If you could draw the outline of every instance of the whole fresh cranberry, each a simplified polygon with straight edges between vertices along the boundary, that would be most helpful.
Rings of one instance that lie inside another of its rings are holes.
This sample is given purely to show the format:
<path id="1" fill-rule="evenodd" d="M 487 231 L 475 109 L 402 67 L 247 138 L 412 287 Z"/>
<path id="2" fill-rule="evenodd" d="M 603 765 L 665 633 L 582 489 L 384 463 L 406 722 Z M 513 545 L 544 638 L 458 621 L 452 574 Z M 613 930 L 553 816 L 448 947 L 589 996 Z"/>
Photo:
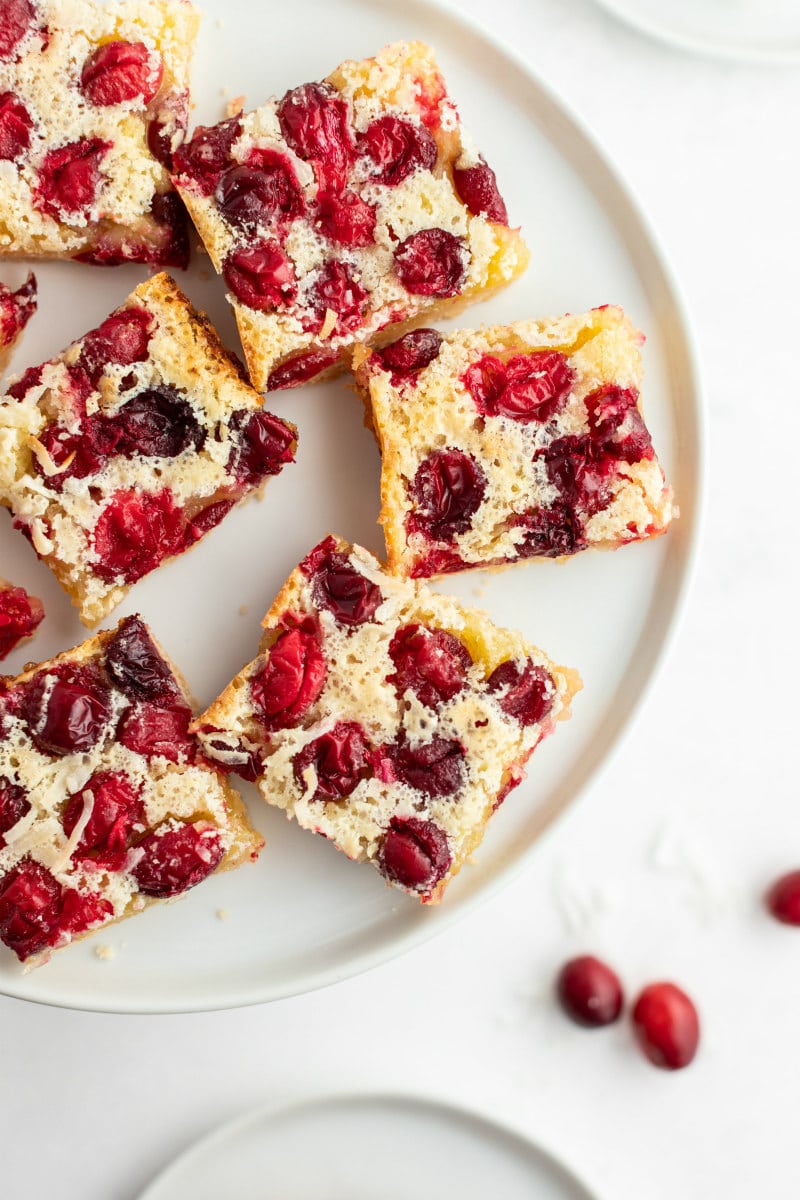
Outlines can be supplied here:
<path id="1" fill-rule="evenodd" d="M 466 768 L 463 746 L 457 741 L 434 736 L 430 741 L 413 745 L 403 739 L 389 746 L 383 748 L 382 755 L 395 779 L 419 791 L 433 799 L 452 796 L 463 786 Z"/>
<path id="2" fill-rule="evenodd" d="M 5 588 L 0 591 L 0 661 L 22 640 L 31 637 L 45 616 L 41 601 L 31 596 L 22 588 Z"/>
<path id="3" fill-rule="evenodd" d="M 0 59 L 9 60 L 19 43 L 34 24 L 36 15 L 34 7 L 30 0 L 3 0 L 2 11 L 2 20 L 0 24 Z"/>
<path id="4" fill-rule="evenodd" d="M 133 43 L 119 40 L 104 43 L 96 48 L 86 61 L 82 69 L 80 85 L 84 97 L 96 106 L 109 106 L 137 99 L 146 104 L 154 97 L 160 86 L 163 75 L 163 62 L 142 43 Z"/>
<path id="5" fill-rule="evenodd" d="M 160 457 L 174 458 L 191 447 L 196 451 L 202 449 L 206 435 L 187 399 L 166 383 L 137 394 L 127 401 L 111 420 L 119 433 L 117 453 L 128 456 Z"/>
<path id="6" fill-rule="evenodd" d="M 316 208 L 316 224 L 318 229 L 335 244 L 350 247 L 363 247 L 373 243 L 376 218 L 375 208 L 351 191 L 338 192 L 320 192 L 317 197 Z"/>
<path id="7" fill-rule="evenodd" d="M 28 148 L 33 121 L 24 105 L 12 91 L 0 94 L 0 160 L 16 162 Z"/>
<path id="8" fill-rule="evenodd" d="M 180 693 L 170 668 L 157 649 L 142 619 L 137 615 L 123 620 L 106 646 L 105 667 L 110 677 L 118 688 L 132 701 L 175 699 Z"/>
<path id="9" fill-rule="evenodd" d="M 97 669 L 90 665 L 82 666 L 63 664 L 37 676 L 27 685 L 22 705 L 22 715 L 34 743 L 42 753 L 58 756 L 87 751 L 95 746 L 108 727 L 112 711 L 111 693 Z"/>
<path id="10" fill-rule="evenodd" d="M 357 282 L 352 266 L 332 258 L 321 267 L 312 286 L 309 303 L 314 315 L 309 326 L 315 334 L 324 324 L 328 310 L 334 311 L 337 318 L 332 333 L 338 336 L 356 330 L 363 324 L 363 313 L 370 294 Z"/>
<path id="11" fill-rule="evenodd" d="M 498 188 L 495 174 L 482 157 L 476 165 L 466 168 L 453 168 L 453 180 L 456 191 L 468 210 L 475 215 L 485 215 L 488 220 L 508 226 L 508 216 L 506 206 Z"/>
<path id="12" fill-rule="evenodd" d="M 176 506 L 173 495 L 168 488 L 160 492 L 147 495 L 134 490 L 114 492 L 98 518 L 94 533 L 94 549 L 98 560 L 94 565 L 94 572 L 107 583 L 122 580 L 131 584 L 158 566 L 164 559 L 180 552 L 184 545 L 185 523 L 182 510 Z"/>
<path id="13" fill-rule="evenodd" d="M 272 371 L 269 376 L 267 390 L 272 391 L 299 386 L 311 380 L 338 361 L 340 352 L 336 349 L 300 353 L 287 360 Z"/>
<path id="14" fill-rule="evenodd" d="M 283 465 L 293 460 L 294 432 L 290 426 L 274 415 L 264 410 L 250 411 L 241 409 L 232 416 L 230 428 L 234 444 L 226 467 L 242 486 L 255 486 L 267 476 L 277 474 Z"/>
<path id="15" fill-rule="evenodd" d="M 235 165 L 224 172 L 217 186 L 216 197 L 221 214 L 236 229 L 254 230 L 260 225 L 279 220 L 291 220 L 301 215 L 305 207 L 303 193 L 289 159 L 275 150 L 259 150 L 252 152 L 247 165 Z"/>
<path id="16" fill-rule="evenodd" d="M 440 228 L 428 228 L 411 235 L 400 244 L 394 254 L 395 268 L 401 283 L 412 294 L 444 298 L 455 295 L 460 291 L 466 276 L 466 262 L 468 251 L 464 239 Z"/>
<path id="17" fill-rule="evenodd" d="M 294 776 L 299 788 L 306 789 L 306 772 L 313 767 L 315 788 L 311 799 L 317 801 L 337 800 L 348 796 L 366 775 L 368 763 L 368 744 L 363 729 L 356 722 L 337 722 L 333 729 L 310 742 L 296 755 L 293 765 Z"/>
<path id="18" fill-rule="evenodd" d="M 88 138 L 48 151 L 39 169 L 39 179 L 32 195 L 35 206 L 57 220 L 86 216 L 96 200 L 101 182 L 101 163 L 105 154 L 111 147 L 111 143 L 98 138 Z"/>
<path id="19" fill-rule="evenodd" d="M 787 925 L 800 926 L 800 870 L 792 870 L 778 878 L 769 888 L 765 897 L 765 902 L 769 912 L 780 922 Z"/>
<path id="20" fill-rule="evenodd" d="M 333 550 L 319 561 L 314 572 L 312 586 L 312 596 L 317 607 L 330 611 L 339 623 L 351 627 L 360 625 L 372 619 L 383 598 L 380 588 L 355 569 L 347 555 Z"/>
<path id="21" fill-rule="evenodd" d="M 22 785 L 14 783 L 8 778 L 0 777 L 0 849 L 7 844 L 3 835 L 10 831 L 30 810 L 31 806 L 27 791 Z"/>
<path id="22" fill-rule="evenodd" d="M 118 737 L 122 744 L 132 751 L 148 759 L 158 756 L 173 762 L 185 762 L 193 760 L 196 750 L 195 742 L 189 733 L 189 725 L 193 716 L 191 710 L 180 700 L 170 703 L 144 702 L 133 707 L 126 712 L 120 723 Z"/>
<path id="23" fill-rule="evenodd" d="M 199 821 L 174 827 L 167 826 L 157 829 L 141 841 L 136 849 L 142 853 L 131 872 L 143 894 L 163 898 L 178 895 L 199 883 L 214 871 L 221 861 L 225 852 L 218 829 L 208 822 Z"/>
<path id="24" fill-rule="evenodd" d="M 452 862 L 447 836 L 441 828 L 432 822 L 416 818 L 393 818 L 383 840 L 378 857 L 378 864 L 383 874 L 390 880 L 409 890 L 425 894 L 429 893 L 446 874 Z"/>
<path id="25" fill-rule="evenodd" d="M 289 629 L 281 634 L 271 648 L 264 666 L 253 675 L 250 682 L 252 700 L 258 717 L 268 729 L 288 728 L 297 724 L 320 695 L 327 675 L 327 665 L 317 638 L 313 633 L 299 629 Z"/>
<path id="26" fill-rule="evenodd" d="M 359 150 L 368 156 L 376 166 L 376 181 L 389 186 L 396 186 L 418 169 L 431 171 L 437 162 L 438 149 L 435 139 L 427 128 L 393 114 L 387 114 L 372 122 L 359 140 Z"/>
<path id="27" fill-rule="evenodd" d="M 223 275 L 232 292 L 241 303 L 258 311 L 270 311 L 293 300 L 296 294 L 296 282 L 293 262 L 277 242 L 269 239 L 263 239 L 250 245 L 238 247 L 229 254 L 223 264 Z"/>
<path id="28" fill-rule="evenodd" d="M 461 378 L 474 401 L 481 415 L 504 416 L 520 422 L 545 422 L 565 406 L 576 376 L 563 353 L 553 351 L 536 351 L 513 356 L 504 363 L 492 355 L 485 356 L 470 366 Z"/>
<path id="29" fill-rule="evenodd" d="M 409 491 L 416 505 L 409 520 L 411 530 L 419 530 L 438 540 L 451 540 L 471 526 L 472 518 L 482 503 L 487 485 L 486 476 L 477 461 L 466 452 L 453 448 L 433 452 L 419 465 Z"/>
<path id="30" fill-rule="evenodd" d="M 700 1030 L 698 1013 L 694 1004 L 687 994 L 671 982 L 657 982 L 645 987 L 637 998 L 632 1013 L 634 1031 L 638 1044 L 650 1062 L 663 1069 L 676 1070 L 685 1067 L 694 1059 L 699 1043 Z"/>
<path id="31" fill-rule="evenodd" d="M 444 337 L 435 329 L 422 327 L 411 331 L 381 349 L 377 354 L 384 368 L 392 372 L 393 382 L 405 378 L 412 378 L 437 358 Z"/>
<path id="32" fill-rule="evenodd" d="M 518 554 L 520 558 L 535 557 L 559 557 L 573 554 L 585 548 L 586 542 L 583 526 L 575 511 L 565 502 L 558 500 L 548 507 L 537 509 L 521 518 L 518 523 L 524 527 L 525 532 L 523 541 L 518 545 Z"/>
<path id="33" fill-rule="evenodd" d="M 492 693 L 500 692 L 499 703 L 502 710 L 525 726 L 537 724 L 544 720 L 551 711 L 555 695 L 555 687 L 551 675 L 542 667 L 529 660 L 521 666 L 514 660 L 507 660 L 494 670 L 487 681 L 487 692 Z"/>
<path id="34" fill-rule="evenodd" d="M 623 993 L 619 978 L 609 966 L 594 956 L 584 955 L 570 960 L 561 968 L 556 981 L 557 996 L 564 1010 L 576 1023 L 588 1027 L 601 1027 L 615 1022 L 621 1014 L 623 1005 Z"/>
<path id="35" fill-rule="evenodd" d="M 134 306 L 119 310 L 111 315 L 96 329 L 85 336 L 81 343 L 79 362 L 95 386 L 106 367 L 119 365 L 126 366 L 147 360 L 154 323 L 152 316 L 144 309 Z"/>
<path id="36" fill-rule="evenodd" d="M 301 158 L 313 164 L 320 191 L 340 191 L 344 188 L 348 171 L 354 159 L 354 146 L 350 129 L 348 105 L 333 87 L 325 83 L 309 83 L 287 92 L 277 107 L 277 114 L 284 137 L 291 148 Z"/>
<path id="37" fill-rule="evenodd" d="M 469 650 L 458 638 L 443 629 L 429 629 L 416 623 L 399 628 L 390 643 L 389 654 L 397 671 L 387 679 L 394 684 L 400 696 L 407 690 L 413 691 L 424 705 L 434 708 L 456 696 L 466 685 L 469 670 L 473 663 Z"/>
<path id="38" fill-rule="evenodd" d="M 102 869 L 120 870 L 124 864 L 135 826 L 144 822 L 145 816 L 143 803 L 140 797 L 141 788 L 135 786 L 123 772 L 96 772 L 80 790 L 71 797 L 62 815 L 62 823 L 66 836 L 70 837 L 88 806 L 89 816 L 72 856 L 76 861 L 87 861 Z"/>
<path id="39" fill-rule="evenodd" d="M 180 184 L 208 196 L 214 192 L 224 171 L 231 163 L 231 148 L 241 133 L 241 121 L 237 116 L 210 127 L 198 126 L 191 139 L 176 148 L 173 155 L 175 173 Z"/>

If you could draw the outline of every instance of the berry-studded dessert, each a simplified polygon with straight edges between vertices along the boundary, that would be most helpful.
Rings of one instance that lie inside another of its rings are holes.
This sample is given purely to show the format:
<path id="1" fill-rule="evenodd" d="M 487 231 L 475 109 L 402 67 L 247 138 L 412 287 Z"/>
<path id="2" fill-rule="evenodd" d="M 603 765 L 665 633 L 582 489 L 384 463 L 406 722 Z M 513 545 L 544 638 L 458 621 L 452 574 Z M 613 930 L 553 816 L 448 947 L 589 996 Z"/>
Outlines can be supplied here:
<path id="1" fill-rule="evenodd" d="M 426 903 L 435 902 L 482 838 L 488 818 L 525 775 L 525 763 L 541 739 L 569 712 L 571 698 L 580 685 L 576 673 L 556 665 L 518 634 L 492 625 L 484 613 L 469 610 L 415 582 L 389 577 L 366 551 L 330 537 L 319 544 L 290 576 L 266 617 L 259 654 L 195 723 L 206 754 L 223 767 L 256 782 L 264 798 L 306 828 L 331 839 L 349 858 L 372 863 L 389 882 Z"/>
<path id="2" fill-rule="evenodd" d="M 418 328 L 380 350 L 357 348 L 354 359 L 355 376 L 382 451 L 381 514 L 391 574 L 422 577 L 539 557 L 562 558 L 591 546 L 611 548 L 665 532 L 676 510 L 640 410 L 641 337 L 619 308 L 606 306 L 585 314 L 442 335 L 433 329 Z"/>
<path id="3" fill-rule="evenodd" d="M 78 647 L 0 684 L 0 939 L 23 962 L 36 962 L 84 934 L 139 911 L 154 901 L 178 896 L 213 873 L 255 858 L 264 842 L 248 825 L 242 802 L 226 780 L 206 762 L 188 728 L 193 712 L 184 686 L 139 617 L 133 615 Z"/>
<path id="4" fill-rule="evenodd" d="M 4 372 L 8 366 L 15 345 L 28 322 L 37 309 L 37 285 L 35 276 L 30 272 L 26 281 L 16 291 L 0 282 L 0 372 Z"/>
<path id="5" fill-rule="evenodd" d="M 4 659 L 16 647 L 33 636 L 44 617 L 44 611 L 41 601 L 23 589 L 0 578 L 0 660 Z"/>
<path id="6" fill-rule="evenodd" d="M 189 251 L 186 215 L 169 179 L 173 152 L 185 134 L 189 107 L 189 67 L 200 17 L 186 0 L 114 0 L 107 4 L 84 0 L 2 0 L 0 7 L 0 255 L 73 258 L 104 265 L 130 261 L 158 265 L 187 266 Z"/>
<path id="7" fill-rule="evenodd" d="M 294 457 L 295 428 L 264 410 L 261 398 L 242 378 L 241 367 L 223 347 L 209 323 L 190 304 L 171 279 L 163 273 L 140 285 L 103 323 L 56 358 L 23 374 L 0 400 L 0 502 L 12 510 L 15 526 L 28 537 L 40 558 L 50 566 L 89 626 L 95 623 L 119 603 L 130 585 L 171 557 L 183 553 L 222 520 L 236 502 L 258 488 Z"/>
<path id="8" fill-rule="evenodd" d="M 289 387 L 333 374 L 348 364 L 353 343 L 386 339 L 387 331 L 448 314 L 508 283 L 526 267 L 528 254 L 518 231 L 511 229 L 495 175 L 464 132 L 431 50 L 419 42 L 390 44 L 374 58 L 345 62 L 321 83 L 304 84 L 248 114 L 235 116 L 213 127 L 199 127 L 175 154 L 175 181 L 216 268 L 229 288 L 252 382 L 259 390 Z"/>

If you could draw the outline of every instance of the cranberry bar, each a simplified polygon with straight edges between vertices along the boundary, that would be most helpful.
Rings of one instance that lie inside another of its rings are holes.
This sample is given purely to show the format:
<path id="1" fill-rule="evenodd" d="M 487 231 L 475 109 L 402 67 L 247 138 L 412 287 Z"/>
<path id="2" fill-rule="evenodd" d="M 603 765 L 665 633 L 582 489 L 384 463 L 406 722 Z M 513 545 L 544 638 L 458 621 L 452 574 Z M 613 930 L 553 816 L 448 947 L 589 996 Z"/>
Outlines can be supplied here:
<path id="1" fill-rule="evenodd" d="M 248 825 L 242 802 L 226 780 L 206 762 L 188 728 L 192 713 L 186 689 L 139 617 L 133 616 L 87 642 L 0 685 L 0 939 L 22 962 L 34 964 L 80 936 L 139 911 L 158 900 L 178 896 L 213 873 L 254 859 L 264 842 Z"/>
<path id="2" fill-rule="evenodd" d="M 41 601 L 36 597 L 29 595 L 25 589 L 0 579 L 0 660 L 4 659 L 20 644 L 33 636 L 44 617 L 44 611 Z"/>
<path id="3" fill-rule="evenodd" d="M 483 613 L 469 610 L 415 582 L 389 577 L 368 552 L 329 536 L 312 551 L 289 578 L 266 617 L 260 651 L 194 725 L 209 758 L 257 783 L 264 798 L 306 828 L 332 840 L 349 858 L 372 863 L 388 881 L 426 903 L 436 902 L 481 839 L 489 817 L 524 774 L 525 763 L 541 739 L 568 713 L 572 696 L 581 684 L 573 671 L 557 666 L 519 634 L 495 627 Z"/>
<path id="4" fill-rule="evenodd" d="M 329 375 L 348 363 L 353 343 L 385 339 L 389 329 L 407 328 L 423 318 L 448 314 L 510 282 L 527 264 L 527 251 L 518 232 L 511 229 L 494 174 L 464 132 L 431 50 L 422 43 L 391 44 L 373 58 L 345 62 L 321 83 L 302 84 L 254 111 L 197 131 L 176 153 L 174 179 L 218 272 L 222 273 L 229 288 L 252 382 L 260 390 L 292 386 Z"/>
<path id="5" fill-rule="evenodd" d="M 35 277 L 31 272 L 24 284 L 15 290 L 0 282 L 0 372 L 4 372 L 7 368 L 14 348 L 25 327 L 37 309 L 37 285 Z"/>
<path id="6" fill-rule="evenodd" d="M 381 513 L 391 574 L 425 577 L 472 567 L 493 566 L 536 557 L 563 558 L 591 546 L 611 548 L 664 533 L 676 510 L 640 410 L 641 337 L 618 307 L 605 306 L 585 314 L 442 335 L 433 329 L 417 329 L 378 351 L 358 348 L 354 362 L 357 382 L 382 451 Z"/>
<path id="7" fill-rule="evenodd" d="M 119 0 L 106 4 L 85 0 L 3 0 L 0 17 L 0 254 L 29 257 L 72 258 L 106 265 L 129 261 L 160 265 L 187 266 L 189 251 L 186 215 L 169 179 L 173 151 L 185 134 L 189 107 L 189 67 L 199 20 L 196 10 L 183 0 Z"/>
<path id="8" fill-rule="evenodd" d="M 0 502 L 12 510 L 15 525 L 29 538 L 40 558 L 50 566 L 89 626 L 97 622 L 121 601 L 130 585 L 171 557 L 182 553 L 222 520 L 236 502 L 258 488 L 294 456 L 295 428 L 264 410 L 260 396 L 243 380 L 240 366 L 224 348 L 209 324 L 191 305 L 169 277 L 162 274 L 139 286 L 109 318 L 55 359 L 26 372 L 0 401 Z"/>

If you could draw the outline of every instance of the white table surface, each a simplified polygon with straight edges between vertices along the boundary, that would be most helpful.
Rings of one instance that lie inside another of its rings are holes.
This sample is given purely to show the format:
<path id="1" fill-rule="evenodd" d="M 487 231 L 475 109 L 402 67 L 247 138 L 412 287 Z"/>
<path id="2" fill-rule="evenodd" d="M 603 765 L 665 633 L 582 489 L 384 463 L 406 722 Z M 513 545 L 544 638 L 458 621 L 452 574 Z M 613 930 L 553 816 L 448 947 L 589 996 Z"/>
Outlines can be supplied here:
<path id="1" fill-rule="evenodd" d="M 630 734 L 599 782 L 544 838 L 527 873 L 448 933 L 372 973 L 305 997 L 239 1011 L 176 1017 L 118 1017 L 63 1011 L 0 998 L 2 1194 L 8 1200 L 132 1200 L 159 1169 L 201 1134 L 252 1106 L 336 1087 L 422 1092 L 474 1105 L 515 1124 L 568 1162 L 606 1200 L 781 1200 L 800 1196 L 800 1157 L 797 1153 L 800 935 L 766 918 L 759 897 L 774 873 L 800 863 L 800 825 L 791 747 L 796 744 L 798 645 L 796 489 L 800 420 L 797 386 L 800 250 L 798 234 L 800 70 L 725 64 L 681 54 L 636 35 L 585 0 L 465 0 L 461 7 L 479 20 L 491 9 L 493 24 L 585 120 L 637 192 L 674 264 L 696 326 L 706 379 L 712 455 L 705 544 L 689 608 L 669 660 Z M 674 978 L 696 997 L 703 1021 L 702 1051 L 689 1070 L 672 1075 L 654 1070 L 635 1051 L 627 1024 L 591 1034 L 568 1024 L 551 1001 L 552 976 L 563 959 L 587 949 L 618 965 L 630 991 L 655 978 Z"/>

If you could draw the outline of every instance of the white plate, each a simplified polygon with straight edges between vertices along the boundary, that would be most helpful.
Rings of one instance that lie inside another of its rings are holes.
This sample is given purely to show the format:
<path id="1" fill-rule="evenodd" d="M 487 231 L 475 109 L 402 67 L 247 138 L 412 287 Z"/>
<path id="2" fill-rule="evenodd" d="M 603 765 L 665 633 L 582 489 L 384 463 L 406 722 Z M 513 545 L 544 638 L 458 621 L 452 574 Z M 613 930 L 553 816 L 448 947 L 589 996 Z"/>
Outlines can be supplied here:
<path id="1" fill-rule="evenodd" d="M 597 0 L 602 6 L 619 18 L 645 34 L 689 51 L 718 57 L 766 63 L 795 63 L 800 61 L 800 4 L 795 0 L 664 0 Z"/>
<path id="2" fill-rule="evenodd" d="M 421 1195 L 451 1197 L 457 1194 L 460 1200 L 485 1200 L 490 1196 L 520 1200 L 594 1200 L 584 1185 L 567 1169 L 525 1137 L 479 1114 L 437 1102 L 387 1095 L 326 1097 L 285 1107 L 266 1107 L 226 1125 L 183 1154 L 148 1187 L 138 1200 L 217 1200 L 221 1196 L 234 1196 L 239 1200 L 404 1200 Z"/>
<path id="3" fill-rule="evenodd" d="M 513 219 L 522 223 L 532 248 L 533 264 L 523 280 L 468 315 L 473 324 L 574 311 L 611 301 L 623 304 L 647 334 L 645 407 L 653 436 L 680 503 L 682 516 L 668 536 L 610 554 L 582 555 L 563 565 L 545 561 L 491 575 L 475 572 L 449 579 L 446 589 L 481 605 L 501 624 L 517 626 L 559 661 L 580 668 L 585 684 L 572 719 L 536 752 L 529 776 L 494 819 L 474 866 L 461 872 L 439 909 L 422 908 L 265 806 L 253 789 L 243 789 L 268 844 L 258 863 L 210 880 L 172 906 L 161 906 L 59 954 L 45 967 L 24 975 L 12 956 L 0 950 L 0 990 L 32 1000 L 103 1011 L 160 1012 L 232 1007 L 304 992 L 371 967 L 446 928 L 532 857 L 540 830 L 595 778 L 628 725 L 663 656 L 685 594 L 697 540 L 702 451 L 702 423 L 696 360 L 684 310 L 647 222 L 589 135 L 514 55 L 449 11 L 413 0 L 393 4 L 354 0 L 295 0 L 289 5 L 253 5 L 247 0 L 207 0 L 195 76 L 196 121 L 219 118 L 225 90 L 255 103 L 300 81 L 321 77 L 343 58 L 370 54 L 392 39 L 415 36 L 434 44 L 463 118 L 496 170 Z M 139 583 L 116 615 L 140 610 L 181 668 L 202 705 L 208 703 L 256 649 L 260 620 L 288 571 L 330 529 L 382 553 L 377 525 L 379 456 L 346 382 L 269 395 L 269 404 L 301 429 L 298 462 L 269 484 L 265 499 L 236 511 L 191 553 Z M 65 263 L 40 267 L 40 310 L 16 359 L 17 370 L 42 360 L 97 323 L 144 275 L 134 267 L 103 270 Z M 48 615 L 32 649 L 40 660 L 83 639 L 84 633 L 57 585 L 5 519 L 0 525 L 1 572 L 42 595 Z M 230 346 L 239 344 L 222 287 L 199 256 L 182 283 L 196 303 L 207 309 Z M 116 951 L 111 961 L 95 955 L 97 945 Z M 14 671 L 31 649 L 8 661 Z"/>

